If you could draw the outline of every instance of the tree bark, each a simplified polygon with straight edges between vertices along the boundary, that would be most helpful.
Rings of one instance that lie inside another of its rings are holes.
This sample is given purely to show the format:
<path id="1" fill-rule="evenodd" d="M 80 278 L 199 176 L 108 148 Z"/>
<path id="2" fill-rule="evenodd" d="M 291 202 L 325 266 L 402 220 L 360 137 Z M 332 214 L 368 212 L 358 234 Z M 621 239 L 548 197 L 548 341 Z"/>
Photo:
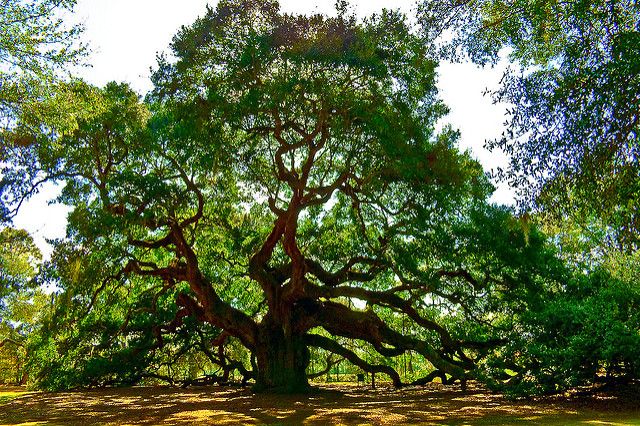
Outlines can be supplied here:
<path id="1" fill-rule="evenodd" d="M 306 372 L 310 359 L 310 354 L 307 345 L 302 336 L 287 336 L 285 330 L 281 327 L 274 327 L 268 330 L 262 329 L 259 335 L 259 342 L 255 349 L 255 353 L 257 365 L 256 384 L 255 390 L 286 393 L 297 393 L 308 392 L 310 388 Z"/>

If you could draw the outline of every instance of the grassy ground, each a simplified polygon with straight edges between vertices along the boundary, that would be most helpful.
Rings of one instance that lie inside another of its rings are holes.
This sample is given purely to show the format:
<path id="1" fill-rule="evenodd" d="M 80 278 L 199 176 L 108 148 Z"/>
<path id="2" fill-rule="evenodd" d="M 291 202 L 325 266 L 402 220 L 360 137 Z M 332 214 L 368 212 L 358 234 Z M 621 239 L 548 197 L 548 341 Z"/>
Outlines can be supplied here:
<path id="1" fill-rule="evenodd" d="M 160 387 L 140 387 L 52 393 L 42 392 L 28 392 L 20 388 L 0 388 L 0 425 L 45 426 L 72 425 L 208 425 L 212 424 L 303 425 L 345 424 L 352 425 L 414 424 L 490 425 L 519 424 L 568 425 L 573 424 L 610 425 L 640 425 L 640 390 L 627 390 L 609 395 L 598 395 L 582 398 L 563 398 L 523 401 L 511 401 L 473 386 L 465 395 L 456 387 L 407 388 L 397 391 L 382 385 L 374 390 L 364 386 L 341 384 L 337 385 L 319 385 L 317 392 L 302 396 L 254 394 L 248 389 L 219 387 L 215 386 L 183 389 Z"/>

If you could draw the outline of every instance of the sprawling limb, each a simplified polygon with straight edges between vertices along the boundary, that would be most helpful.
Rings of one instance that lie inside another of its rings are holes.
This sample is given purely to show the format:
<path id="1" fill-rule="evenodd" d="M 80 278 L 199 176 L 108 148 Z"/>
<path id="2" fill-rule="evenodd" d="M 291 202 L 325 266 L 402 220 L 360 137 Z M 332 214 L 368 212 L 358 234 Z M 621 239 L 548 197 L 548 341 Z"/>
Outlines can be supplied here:
<path id="1" fill-rule="evenodd" d="M 182 225 L 173 221 L 166 236 L 153 242 L 137 241 L 133 244 L 147 248 L 150 244 L 156 248 L 164 247 L 169 250 L 175 250 L 183 260 L 178 260 L 164 267 L 159 267 L 152 263 L 133 260 L 128 263 L 125 270 L 141 276 L 152 276 L 160 278 L 165 282 L 189 282 L 190 289 L 197 295 L 197 300 L 185 293 L 181 293 L 178 297 L 178 304 L 185 309 L 185 313 L 194 315 L 201 321 L 206 321 L 217 327 L 228 332 L 242 340 L 243 344 L 250 348 L 255 347 L 257 331 L 256 323 L 245 313 L 231 306 L 220 298 L 209 281 L 200 270 L 197 255 L 185 237 Z"/>
<path id="2" fill-rule="evenodd" d="M 391 379 L 395 387 L 400 388 L 402 384 L 399 374 L 392 368 L 388 366 L 370 364 L 360 358 L 353 352 L 343 347 L 333 340 L 326 337 L 315 334 L 305 334 L 305 340 L 308 345 L 322 348 L 342 357 L 346 359 L 355 365 L 370 373 L 380 373 L 387 374 Z"/>
<path id="3" fill-rule="evenodd" d="M 433 381 L 434 379 L 439 378 L 444 385 L 449 384 L 450 382 L 445 373 L 439 370 L 435 370 L 431 372 L 426 376 L 421 378 L 414 381 L 409 384 L 411 386 L 422 386 Z"/>
<path id="4" fill-rule="evenodd" d="M 405 314 L 417 324 L 426 329 L 436 331 L 439 335 L 443 345 L 449 349 L 458 349 L 462 347 L 486 347 L 488 342 L 458 342 L 454 340 L 446 329 L 437 323 L 422 317 L 413 305 L 413 297 L 408 299 L 401 297 L 398 293 L 409 292 L 430 293 L 448 300 L 452 303 L 462 306 L 465 311 L 469 311 L 459 296 L 446 294 L 425 283 L 413 282 L 405 278 L 393 267 L 394 271 L 401 281 L 402 285 L 383 291 L 375 291 L 360 287 L 355 287 L 343 284 L 355 282 L 369 282 L 378 277 L 381 272 L 392 267 L 390 263 L 385 261 L 371 258 L 356 257 L 351 259 L 340 269 L 335 274 L 325 270 L 318 262 L 306 260 L 309 273 L 322 283 L 322 286 L 313 286 L 313 292 L 315 296 L 329 299 L 341 297 L 356 298 L 365 301 L 369 304 L 383 306 Z M 436 274 L 441 278 L 463 278 L 477 290 L 482 289 L 491 279 L 487 276 L 483 282 L 479 282 L 473 278 L 469 272 L 461 269 L 455 271 L 441 270 Z M 359 264 L 369 265 L 369 270 L 365 272 L 353 270 L 354 266 Z M 464 358 L 464 354 L 460 351 L 459 355 Z"/>
<path id="5" fill-rule="evenodd" d="M 335 360 L 332 359 L 333 351 L 326 359 L 326 367 L 322 370 L 315 373 L 309 374 L 306 376 L 310 379 L 314 379 L 320 377 L 321 377 L 329 372 L 334 365 L 338 365 L 346 358 L 342 357 Z M 309 346 L 313 346 L 315 345 L 311 345 Z"/>
<path id="6" fill-rule="evenodd" d="M 305 264 L 308 272 L 316 277 L 324 286 L 333 287 L 349 282 L 369 282 L 375 279 L 379 273 L 388 267 L 388 262 L 380 259 L 358 256 L 350 259 L 337 271 L 333 273 L 325 270 L 320 263 L 310 259 L 305 259 Z M 355 265 L 369 265 L 369 270 L 365 272 L 354 270 Z"/>
<path id="7" fill-rule="evenodd" d="M 398 351 L 390 351 L 397 354 L 407 350 L 412 350 L 422 355 L 438 369 L 457 378 L 463 379 L 472 376 L 467 370 L 471 370 L 476 366 L 471 362 L 452 363 L 446 360 L 433 348 L 427 343 L 416 338 L 404 335 L 393 330 L 371 311 L 363 312 L 354 311 L 341 304 L 330 302 L 323 302 L 316 316 L 317 324 L 321 326 L 331 334 L 370 342 L 381 353 L 389 351 L 383 344 L 389 345 Z"/>
<path id="8" fill-rule="evenodd" d="M 379 292 L 357 287 L 342 286 L 340 287 L 326 287 L 318 288 L 319 297 L 329 298 L 346 297 L 359 299 L 375 305 L 390 307 L 406 314 L 419 325 L 427 329 L 436 331 L 439 335 L 443 344 L 447 347 L 452 348 L 458 346 L 446 329 L 433 321 L 422 318 L 412 305 L 410 300 L 406 300 L 394 293 L 389 291 L 385 292 Z"/>

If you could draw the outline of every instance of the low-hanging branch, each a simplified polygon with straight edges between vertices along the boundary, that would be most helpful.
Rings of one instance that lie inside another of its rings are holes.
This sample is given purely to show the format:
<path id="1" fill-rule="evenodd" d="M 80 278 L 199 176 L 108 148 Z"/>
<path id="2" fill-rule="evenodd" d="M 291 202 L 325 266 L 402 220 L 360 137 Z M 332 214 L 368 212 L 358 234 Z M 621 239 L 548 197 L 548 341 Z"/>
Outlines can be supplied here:
<path id="1" fill-rule="evenodd" d="M 368 363 L 362 359 L 355 353 L 345 348 L 333 340 L 326 337 L 315 334 L 307 334 L 305 337 L 305 341 L 311 346 L 322 348 L 346 359 L 353 364 L 370 373 L 382 373 L 388 375 L 392 381 L 393 385 L 398 388 L 402 386 L 402 382 L 398 373 L 391 367 L 384 365 L 376 365 Z"/>
<path id="2" fill-rule="evenodd" d="M 472 377 L 472 373 L 466 370 L 471 370 L 476 366 L 471 362 L 463 363 L 464 367 L 449 362 L 442 357 L 426 342 L 410 336 L 406 336 L 393 330 L 372 311 L 360 312 L 352 310 L 342 304 L 330 302 L 325 302 L 320 305 L 316 318 L 316 324 L 334 335 L 353 339 L 362 340 L 378 345 L 384 343 L 403 351 L 412 350 L 422 355 L 437 368 L 442 370 L 455 377 L 462 378 Z"/>

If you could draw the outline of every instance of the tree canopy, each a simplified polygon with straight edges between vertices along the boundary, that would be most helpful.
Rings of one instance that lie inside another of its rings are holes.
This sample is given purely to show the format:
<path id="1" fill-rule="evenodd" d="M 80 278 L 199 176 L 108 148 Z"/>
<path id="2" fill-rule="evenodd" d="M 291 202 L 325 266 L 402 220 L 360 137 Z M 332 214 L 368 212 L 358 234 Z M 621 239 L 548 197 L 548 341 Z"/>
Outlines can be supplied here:
<path id="1" fill-rule="evenodd" d="M 283 14 L 275 1 L 225 0 L 173 37 L 171 58 L 161 56 L 153 75 L 154 90 L 143 100 L 126 85 L 113 82 L 100 89 L 78 80 L 63 82 L 43 104 L 55 111 L 72 104 L 74 114 L 34 116 L 22 110 L 13 129 L 28 135 L 34 143 L 6 145 L 8 162 L 3 171 L 3 202 L 7 213 L 47 180 L 64 186 L 58 200 L 72 206 L 66 238 L 57 242 L 50 262 L 41 271 L 40 278 L 59 286 L 37 332 L 27 344 L 38 385 L 53 388 L 133 383 L 149 378 L 189 384 L 195 370 L 215 371 L 206 380 L 225 382 L 235 371 L 261 391 L 307 391 L 310 380 L 346 360 L 359 371 L 384 374 L 397 387 L 428 382 L 438 376 L 445 382 L 477 379 L 523 393 L 551 392 L 597 380 L 603 369 L 613 376 L 637 377 L 640 293 L 628 270 L 584 262 L 573 252 L 559 252 L 527 214 L 516 216 L 512 209 L 487 202 L 493 188 L 479 163 L 456 146 L 458 132 L 439 123 L 448 109 L 438 98 L 435 48 L 397 12 L 385 11 L 362 20 L 349 15 L 343 4 L 336 17 Z M 408 358 L 421 366 L 408 373 L 398 367 Z M 522 55 L 523 61 L 542 61 L 542 54 Z M 614 350 L 614 340 L 632 350 Z"/>

